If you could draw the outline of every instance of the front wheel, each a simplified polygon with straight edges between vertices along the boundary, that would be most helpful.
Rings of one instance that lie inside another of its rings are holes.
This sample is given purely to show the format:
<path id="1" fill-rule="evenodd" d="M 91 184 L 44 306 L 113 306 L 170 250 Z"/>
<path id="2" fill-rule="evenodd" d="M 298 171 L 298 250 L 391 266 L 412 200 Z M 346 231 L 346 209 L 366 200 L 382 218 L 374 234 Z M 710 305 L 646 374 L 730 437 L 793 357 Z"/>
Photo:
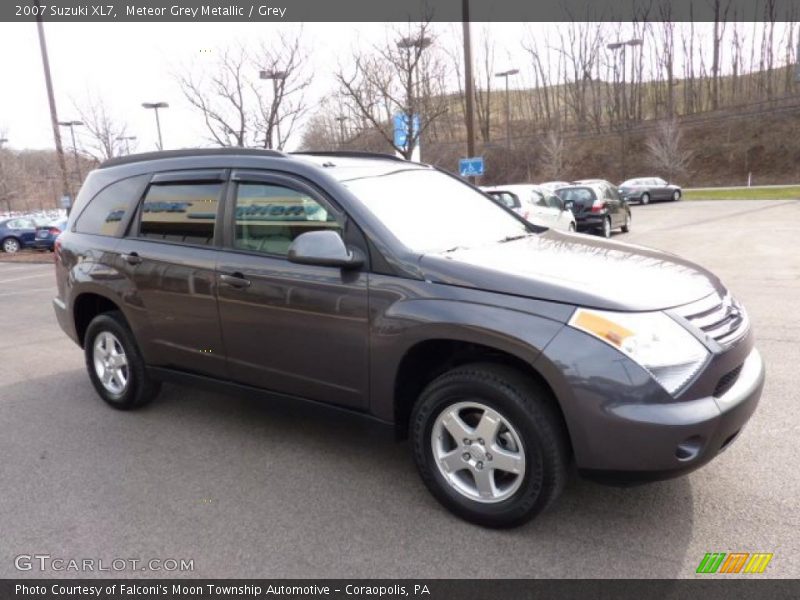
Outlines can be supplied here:
<path id="1" fill-rule="evenodd" d="M 490 527 L 510 527 L 524 523 L 542 511 L 558 497 L 565 484 L 569 454 L 566 432 L 547 392 L 535 381 L 508 367 L 490 364 L 473 364 L 456 368 L 437 378 L 425 388 L 413 410 L 412 419 L 412 438 L 415 460 L 422 479 L 438 501 L 460 517 L 477 524 Z"/>
<path id="2" fill-rule="evenodd" d="M 675 190 L 672 195 L 672 200 L 675 201 L 679 201 L 681 197 L 681 193 L 679 190 Z"/>
<path id="3" fill-rule="evenodd" d="M 149 377 L 146 371 L 144 361 L 139 351 L 133 336 L 122 314 L 118 310 L 96 316 L 88 326 L 84 340 L 85 361 L 91 381 L 101 398 L 112 407 L 123 410 L 127 410 L 139 407 L 151 401 L 160 391 L 160 383 Z"/>
<path id="4" fill-rule="evenodd" d="M 20 242 L 15 238 L 6 238 L 2 243 L 2 247 L 4 252 L 11 254 L 15 254 L 20 250 L 21 246 Z"/>
<path id="5" fill-rule="evenodd" d="M 640 204 L 645 205 L 649 204 L 650 202 L 650 197 L 649 193 L 644 192 L 641 196 L 640 200 Z"/>

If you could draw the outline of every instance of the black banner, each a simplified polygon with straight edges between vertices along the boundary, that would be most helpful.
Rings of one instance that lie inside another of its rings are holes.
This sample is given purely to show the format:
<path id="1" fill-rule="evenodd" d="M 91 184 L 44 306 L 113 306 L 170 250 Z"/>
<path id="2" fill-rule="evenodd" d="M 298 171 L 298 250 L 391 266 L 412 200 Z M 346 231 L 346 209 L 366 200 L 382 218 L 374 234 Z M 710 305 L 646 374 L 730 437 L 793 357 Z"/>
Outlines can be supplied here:
<path id="1" fill-rule="evenodd" d="M 393 22 L 422 21 L 458 22 L 463 20 L 464 2 L 459 0 L 42 0 L 3 0 L 0 4 L 0 21 L 31 21 L 40 16 L 44 21 L 65 22 L 219 22 L 231 21 L 278 22 Z M 479 22 L 618 21 L 714 21 L 714 3 L 706 0 L 531 0 L 468 0 L 469 20 Z M 774 0 L 764 3 L 747 0 L 730 0 L 725 3 L 728 19 L 735 15 L 737 21 L 786 20 L 797 14 L 798 0 Z"/>
<path id="2" fill-rule="evenodd" d="M 729 600 L 744 598 L 795 599 L 800 597 L 800 580 L 779 580 L 741 577 L 736 579 L 674 580 L 343 580 L 121 580 L 106 579 L 86 580 L 0 580 L 0 597 L 4 600 L 85 600 L 89 598 L 104 600 L 141 600 L 152 599 L 177 600 L 245 598 L 317 599 L 388 599 L 413 598 L 438 600 L 461 599 L 472 600 L 514 600 L 555 598 L 562 600 L 585 598 L 624 600 L 639 600 L 643 598 Z"/>

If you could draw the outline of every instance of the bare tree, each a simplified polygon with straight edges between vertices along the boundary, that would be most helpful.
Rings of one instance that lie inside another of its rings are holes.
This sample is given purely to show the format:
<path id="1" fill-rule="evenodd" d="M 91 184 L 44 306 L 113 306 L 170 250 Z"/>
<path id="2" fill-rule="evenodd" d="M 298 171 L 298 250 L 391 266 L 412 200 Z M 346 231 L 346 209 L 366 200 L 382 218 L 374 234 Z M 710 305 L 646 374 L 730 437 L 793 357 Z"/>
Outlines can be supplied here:
<path id="1" fill-rule="evenodd" d="M 567 166 L 568 155 L 563 135 L 560 130 L 552 129 L 548 132 L 542 147 L 542 159 L 541 163 L 544 176 L 550 179 L 556 179 L 564 177 L 563 173 Z"/>
<path id="2" fill-rule="evenodd" d="M 669 119 L 660 123 L 655 133 L 648 138 L 646 145 L 648 155 L 654 168 L 665 173 L 668 180 L 672 180 L 678 177 L 686 175 L 692 159 L 692 152 L 685 149 L 682 143 L 682 131 L 676 119 Z"/>
<path id="3" fill-rule="evenodd" d="M 124 154 L 125 147 L 124 141 L 119 138 L 127 135 L 127 124 L 115 118 L 100 97 L 94 94 L 87 94 L 87 99 L 81 103 L 73 100 L 73 104 L 83 123 L 84 133 L 82 137 L 81 151 L 91 156 L 98 161 L 106 160 Z"/>
<path id="4" fill-rule="evenodd" d="M 187 69 L 176 76 L 187 101 L 201 113 L 211 141 L 220 146 L 258 146 L 283 149 L 298 121 L 306 112 L 305 92 L 312 78 L 304 70 L 306 54 L 301 45 L 301 34 L 295 36 L 281 35 L 271 43 L 262 43 L 258 52 L 252 52 L 241 45 L 222 49 L 216 62 L 211 68 Z M 265 80 L 271 80 L 270 93 L 264 91 L 265 82 L 260 79 L 262 71 Z"/>
<path id="5" fill-rule="evenodd" d="M 389 146 L 406 158 L 410 158 L 421 137 L 437 119 L 449 111 L 449 100 L 445 87 L 444 64 L 436 50 L 430 47 L 434 44 L 429 22 L 409 24 L 407 30 L 391 29 L 384 45 L 375 46 L 372 53 L 354 52 L 352 59 L 353 69 L 348 73 L 341 67 L 335 75 L 342 93 L 353 113 L 357 114 L 367 125 L 379 133 Z M 395 144 L 392 120 L 397 115 L 403 115 L 405 144 Z"/>

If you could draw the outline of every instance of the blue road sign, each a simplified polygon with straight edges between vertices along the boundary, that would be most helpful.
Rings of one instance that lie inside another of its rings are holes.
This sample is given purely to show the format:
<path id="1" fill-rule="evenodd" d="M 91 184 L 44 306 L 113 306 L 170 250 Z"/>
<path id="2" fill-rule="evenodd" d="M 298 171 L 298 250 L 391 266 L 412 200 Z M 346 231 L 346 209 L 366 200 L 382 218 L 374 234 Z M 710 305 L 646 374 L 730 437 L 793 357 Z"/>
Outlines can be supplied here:
<path id="1" fill-rule="evenodd" d="M 395 115 L 393 120 L 394 128 L 394 145 L 398 148 L 406 148 L 408 144 L 408 115 L 403 113 Z M 420 128 L 420 118 L 418 114 L 413 115 L 413 136 L 417 136 Z"/>
<path id="2" fill-rule="evenodd" d="M 463 177 L 483 176 L 485 165 L 483 157 L 472 157 L 459 160 L 459 173 Z"/>

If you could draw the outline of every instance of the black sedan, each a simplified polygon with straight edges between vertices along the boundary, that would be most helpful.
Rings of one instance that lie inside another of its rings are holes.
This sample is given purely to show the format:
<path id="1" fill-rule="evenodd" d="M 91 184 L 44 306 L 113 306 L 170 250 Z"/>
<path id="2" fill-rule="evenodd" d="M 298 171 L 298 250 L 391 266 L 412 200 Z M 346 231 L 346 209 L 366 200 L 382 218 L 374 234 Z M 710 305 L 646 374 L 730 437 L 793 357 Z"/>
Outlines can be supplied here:
<path id="1" fill-rule="evenodd" d="M 649 204 L 652 199 L 652 201 L 665 200 L 676 201 L 680 200 L 682 193 L 681 187 L 677 185 L 669 183 L 662 178 L 654 177 L 649 178 L 641 178 L 631 179 L 626 181 L 620 185 L 618 190 L 620 197 L 630 202 L 635 201 L 643 205 Z"/>

